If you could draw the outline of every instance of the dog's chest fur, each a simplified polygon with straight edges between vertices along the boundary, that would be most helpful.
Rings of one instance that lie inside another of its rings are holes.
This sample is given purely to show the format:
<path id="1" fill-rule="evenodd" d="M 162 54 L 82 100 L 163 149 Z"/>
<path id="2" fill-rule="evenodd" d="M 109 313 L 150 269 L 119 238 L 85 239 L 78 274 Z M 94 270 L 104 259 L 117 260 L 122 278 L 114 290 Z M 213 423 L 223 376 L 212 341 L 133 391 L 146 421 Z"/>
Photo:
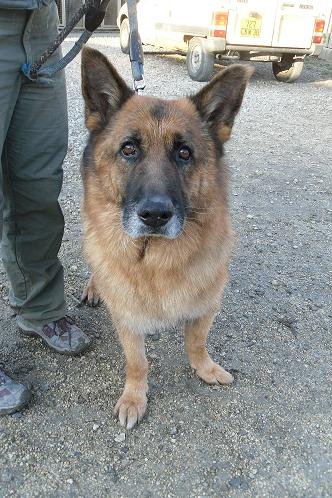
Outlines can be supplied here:
<path id="1" fill-rule="evenodd" d="M 144 332 L 172 326 L 180 321 L 194 319 L 218 307 L 221 293 L 227 278 L 227 264 L 231 248 L 230 225 L 226 244 L 217 239 L 213 244 L 197 240 L 197 247 L 185 237 L 177 241 L 151 240 L 146 243 L 126 240 L 116 224 L 105 232 L 102 228 L 104 212 L 97 221 L 86 213 L 85 220 L 86 241 L 85 245 L 88 258 L 93 270 L 96 283 L 103 299 L 108 305 L 113 316 L 129 329 L 136 332 Z"/>

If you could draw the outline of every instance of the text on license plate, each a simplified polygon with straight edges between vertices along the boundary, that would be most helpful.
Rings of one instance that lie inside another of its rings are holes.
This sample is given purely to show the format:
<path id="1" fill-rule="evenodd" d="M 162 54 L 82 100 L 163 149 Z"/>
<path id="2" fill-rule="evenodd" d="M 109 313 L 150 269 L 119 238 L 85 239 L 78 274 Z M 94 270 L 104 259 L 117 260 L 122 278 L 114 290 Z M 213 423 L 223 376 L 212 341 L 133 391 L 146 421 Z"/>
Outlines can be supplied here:
<path id="1" fill-rule="evenodd" d="M 241 20 L 241 33 L 240 31 L 241 36 L 246 37 L 260 37 L 261 31 L 261 18 L 251 17 L 246 17 Z"/>

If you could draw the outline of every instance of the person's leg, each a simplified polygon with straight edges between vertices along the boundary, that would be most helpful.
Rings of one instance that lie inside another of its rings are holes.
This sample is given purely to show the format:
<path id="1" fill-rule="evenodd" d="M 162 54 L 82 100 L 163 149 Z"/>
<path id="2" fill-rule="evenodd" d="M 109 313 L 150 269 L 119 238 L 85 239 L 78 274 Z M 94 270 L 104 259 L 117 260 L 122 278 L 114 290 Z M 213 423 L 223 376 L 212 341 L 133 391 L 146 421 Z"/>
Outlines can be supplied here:
<path id="1" fill-rule="evenodd" d="M 0 161 L 4 144 L 11 119 L 21 87 L 22 78 L 18 70 L 21 63 L 25 61 L 25 51 L 22 42 L 22 37 L 26 23 L 28 14 L 26 11 L 12 11 L 0 9 L 0 59 L 1 63 L 0 80 Z M 0 171 L 0 242 L 2 237 L 3 211 L 4 198 L 3 193 L 3 175 L 1 166 Z"/>
<path id="2" fill-rule="evenodd" d="M 25 52 L 21 41 L 24 28 L 26 24 L 28 13 L 24 11 L 9 11 L 0 9 L 0 59 L 1 63 L 0 80 L 0 159 L 5 140 L 12 116 L 20 90 L 22 79 L 18 70 L 19 66 L 25 59 Z M 11 379 L 4 372 L 0 371 L 0 416 L 10 414 L 24 407 L 28 402 L 30 398 L 30 392 L 25 386 Z M 0 242 L 2 237 L 2 214 L 4 197 L 3 194 L 3 182 L 2 167 L 0 167 Z"/>
<path id="3" fill-rule="evenodd" d="M 4 207 L 4 222 L 2 248 L 3 262 L 11 284 L 10 304 L 18 313 L 17 323 L 21 330 L 29 334 L 38 334 L 51 347 L 61 353 L 76 354 L 84 350 L 90 342 L 87 336 L 67 317 L 64 297 L 63 270 L 57 255 L 61 244 L 64 222 L 58 199 L 62 183 L 62 163 L 67 150 L 67 112 L 64 74 L 58 72 L 51 80 L 47 79 L 38 82 L 22 81 L 19 92 L 11 118 L 2 152 Z M 23 43 L 26 60 L 31 63 L 50 43 L 57 36 L 57 24 L 58 18 L 56 3 L 30 13 L 24 30 Z M 58 60 L 61 55 L 58 50 L 46 63 L 50 64 Z M 24 58 L 16 67 L 18 73 Z"/>
<path id="4" fill-rule="evenodd" d="M 57 73 L 52 81 L 48 80 L 40 83 L 26 81 L 22 83 L 19 95 L 11 119 L 2 153 L 2 160 L 4 171 L 4 225 L 2 249 L 4 265 L 11 283 L 10 303 L 25 319 L 49 322 L 62 318 L 66 312 L 63 281 L 63 269 L 57 256 L 61 243 L 64 223 L 62 214 L 58 201 L 62 183 L 62 163 L 67 151 L 67 115 L 65 82 L 63 73 Z M 23 41 L 28 60 L 32 60 L 47 47 L 57 34 L 57 21 L 53 6 L 32 12 L 26 26 Z M 60 58 L 57 52 L 49 61 L 51 62 Z"/>

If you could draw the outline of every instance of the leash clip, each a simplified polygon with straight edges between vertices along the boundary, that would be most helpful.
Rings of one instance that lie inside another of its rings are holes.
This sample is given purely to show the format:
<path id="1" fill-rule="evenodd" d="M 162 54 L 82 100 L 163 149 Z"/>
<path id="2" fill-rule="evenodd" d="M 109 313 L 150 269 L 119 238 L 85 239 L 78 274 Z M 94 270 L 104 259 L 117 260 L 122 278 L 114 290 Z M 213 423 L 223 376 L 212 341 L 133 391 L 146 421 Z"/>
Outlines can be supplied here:
<path id="1" fill-rule="evenodd" d="M 142 78 L 139 80 L 134 80 L 133 87 L 134 85 L 134 90 L 136 91 L 138 95 L 142 95 L 144 90 L 146 86 L 145 80 L 143 75 Z"/>

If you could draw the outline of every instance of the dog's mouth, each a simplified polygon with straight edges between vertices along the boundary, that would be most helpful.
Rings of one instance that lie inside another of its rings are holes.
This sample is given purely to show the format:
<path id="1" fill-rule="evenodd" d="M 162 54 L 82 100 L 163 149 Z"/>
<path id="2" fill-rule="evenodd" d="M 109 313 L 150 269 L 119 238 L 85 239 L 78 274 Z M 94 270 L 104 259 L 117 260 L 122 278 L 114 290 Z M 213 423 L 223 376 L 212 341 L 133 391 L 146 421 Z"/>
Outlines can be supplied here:
<path id="1" fill-rule="evenodd" d="M 175 239 L 181 234 L 185 220 L 185 215 L 184 211 L 173 206 L 170 210 L 154 209 L 154 210 L 145 208 L 139 205 L 124 206 L 122 216 L 122 222 L 124 230 L 131 238 L 148 237 L 161 237 L 169 239 Z"/>

